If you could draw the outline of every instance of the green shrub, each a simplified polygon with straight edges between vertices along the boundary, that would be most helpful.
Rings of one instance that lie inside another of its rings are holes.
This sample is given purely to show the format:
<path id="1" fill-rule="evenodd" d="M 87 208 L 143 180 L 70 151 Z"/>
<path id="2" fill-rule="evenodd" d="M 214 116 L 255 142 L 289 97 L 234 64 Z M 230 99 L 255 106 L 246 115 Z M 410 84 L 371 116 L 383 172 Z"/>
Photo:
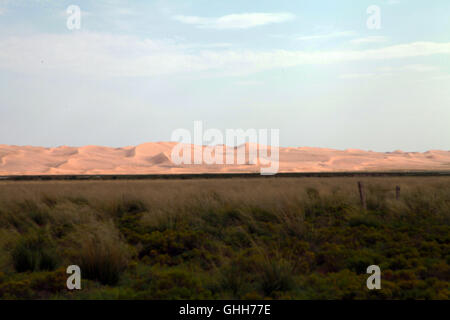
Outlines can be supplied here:
<path id="1" fill-rule="evenodd" d="M 120 242 L 110 239 L 92 238 L 83 243 L 77 259 L 82 272 L 82 276 L 87 279 L 94 280 L 106 285 L 114 285 L 118 283 L 121 274 L 127 266 L 128 262 L 128 255 L 124 246 Z"/>
<path id="2" fill-rule="evenodd" d="M 51 208 L 55 207 L 58 201 L 56 197 L 46 194 L 45 194 L 41 196 L 41 201 L 49 207 Z"/>
<path id="3" fill-rule="evenodd" d="M 28 232 L 32 225 L 28 215 L 22 212 L 11 212 L 13 213 L 6 214 L 5 221 L 6 219 L 6 224 L 12 227 L 20 233 L 24 233 Z"/>
<path id="4" fill-rule="evenodd" d="M 50 218 L 50 216 L 47 212 L 40 210 L 41 211 L 36 211 L 30 212 L 29 216 L 37 225 L 42 226 L 46 225 L 48 222 Z"/>
<path id="5" fill-rule="evenodd" d="M 260 282 L 263 293 L 267 296 L 273 296 L 275 293 L 288 291 L 292 289 L 294 284 L 293 269 L 292 265 L 288 261 L 281 259 L 266 259 L 261 266 L 261 277 Z"/>
<path id="6" fill-rule="evenodd" d="M 215 227 L 211 230 L 215 230 L 215 228 L 222 228 L 224 226 L 237 226 L 242 225 L 245 220 L 244 216 L 238 209 L 234 208 L 229 208 L 227 207 L 220 210 L 209 210 L 201 215 L 202 220 L 210 226 Z"/>
<path id="7" fill-rule="evenodd" d="M 201 232 L 190 230 L 179 231 L 177 230 L 166 230 L 162 232 L 156 231 L 149 234 L 144 238 L 143 248 L 139 254 L 141 258 L 146 255 L 153 256 L 160 254 L 167 254 L 172 257 L 175 256 L 180 255 L 196 248 L 201 248 L 205 239 L 205 235 Z"/>
<path id="8" fill-rule="evenodd" d="M 236 263 L 232 263 L 222 269 L 219 276 L 219 283 L 221 290 L 226 292 L 230 292 L 233 298 L 241 298 L 245 292 L 245 290 L 249 287 L 249 283 L 248 274 L 242 271 Z"/>
<path id="9" fill-rule="evenodd" d="M 138 299 L 162 299 L 166 300 L 179 299 L 212 299 L 212 293 L 203 285 L 202 281 L 198 278 L 196 273 L 178 268 L 170 268 L 172 269 L 159 270 L 137 281 L 135 288 L 141 292 L 135 296 Z"/>
<path id="10" fill-rule="evenodd" d="M 2 284 L 0 284 L 0 298 L 3 299 L 13 300 L 20 299 L 32 299 L 36 297 L 32 289 L 30 280 L 25 279 L 25 280 L 10 281 Z"/>
<path id="11" fill-rule="evenodd" d="M 3 282 L 0 282 L 0 298 L 5 299 L 38 299 L 47 298 L 51 295 L 57 293 L 62 293 L 67 291 L 66 283 L 67 275 L 64 267 L 53 271 L 37 272 L 22 274 L 19 276 L 12 277 L 12 279 L 8 279 Z"/>
<path id="12" fill-rule="evenodd" d="M 58 264 L 58 257 L 55 248 L 48 238 L 40 234 L 39 235 L 25 238 L 20 240 L 12 252 L 12 256 L 14 267 L 17 272 L 48 270 L 54 270 Z"/>
<path id="13" fill-rule="evenodd" d="M 262 222 L 273 223 L 279 223 L 279 219 L 276 214 L 269 211 L 268 210 L 256 207 L 251 209 L 252 216 L 253 216 L 255 220 Z"/>
<path id="14" fill-rule="evenodd" d="M 38 204 L 32 200 L 26 200 L 18 204 L 19 208 L 23 212 L 34 222 L 40 226 L 44 225 L 49 221 L 50 217 L 46 207 Z M 57 202 L 52 198 L 44 195 L 42 201 L 49 207 L 53 207 Z"/>
<path id="15" fill-rule="evenodd" d="M 112 201 L 112 206 L 110 206 L 109 210 L 113 215 L 121 217 L 125 214 L 134 214 L 144 212 L 148 209 L 144 202 L 131 196 L 124 196 L 119 199 L 113 202 Z"/>
<path id="16" fill-rule="evenodd" d="M 363 225 L 368 227 L 372 227 L 376 228 L 380 226 L 381 222 L 378 220 L 376 216 L 369 214 L 365 213 L 367 214 L 361 214 L 350 218 L 348 222 L 349 226 L 353 227 L 357 227 Z"/>

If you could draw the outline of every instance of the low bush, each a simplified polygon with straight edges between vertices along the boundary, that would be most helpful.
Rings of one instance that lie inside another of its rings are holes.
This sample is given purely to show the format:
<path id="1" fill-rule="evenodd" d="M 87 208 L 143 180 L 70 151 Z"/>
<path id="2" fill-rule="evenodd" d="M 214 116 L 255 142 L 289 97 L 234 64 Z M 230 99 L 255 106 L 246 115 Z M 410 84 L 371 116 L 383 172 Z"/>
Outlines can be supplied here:
<path id="1" fill-rule="evenodd" d="M 0 199 L 0 299 L 412 299 L 448 299 L 450 278 L 450 182 L 448 178 L 366 178 L 367 210 L 361 209 L 356 178 L 277 178 L 262 179 L 237 179 L 129 181 L 25 182 L 3 183 Z M 73 264 L 81 266 L 82 290 L 67 291 L 65 267 Z M 382 290 L 368 290 L 366 286 L 368 265 L 379 265 L 382 272 Z M 401 185 L 400 199 L 395 198 L 395 185 Z"/>
<path id="2" fill-rule="evenodd" d="M 27 237 L 19 241 L 12 252 L 12 258 L 15 270 L 18 272 L 34 271 L 49 270 L 53 270 L 57 267 L 59 259 L 54 245 L 51 242 L 45 235 L 40 234 L 36 236 Z"/>
<path id="3" fill-rule="evenodd" d="M 119 241 L 115 239 L 107 239 L 96 237 L 92 237 L 83 243 L 78 254 L 77 262 L 81 269 L 83 278 L 94 280 L 106 285 L 113 285 L 117 284 L 123 271 L 126 269 L 128 263 L 129 255 L 125 246 Z"/>

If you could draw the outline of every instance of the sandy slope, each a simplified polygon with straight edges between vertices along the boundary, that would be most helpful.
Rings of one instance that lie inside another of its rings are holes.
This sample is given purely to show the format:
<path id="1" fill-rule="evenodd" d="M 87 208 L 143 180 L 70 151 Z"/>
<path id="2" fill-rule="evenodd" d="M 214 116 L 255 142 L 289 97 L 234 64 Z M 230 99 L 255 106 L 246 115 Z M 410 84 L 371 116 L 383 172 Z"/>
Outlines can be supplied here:
<path id="1" fill-rule="evenodd" d="M 0 175 L 71 174 L 133 174 L 160 173 L 255 172 L 260 172 L 260 164 L 250 164 L 246 155 L 246 164 L 222 165 L 193 164 L 189 165 L 175 165 L 171 160 L 171 152 L 176 143 L 172 142 L 158 142 L 120 148 L 112 148 L 97 146 L 45 148 L 41 147 L 0 145 Z M 383 153 L 351 149 L 341 150 L 301 147 L 296 148 L 280 148 L 279 172 L 367 171 L 412 170 L 450 170 L 450 151 L 442 151 L 434 150 L 422 153 L 397 151 L 393 152 Z M 217 150 L 219 155 L 233 154 L 237 148 L 221 146 Z M 245 149 L 247 156 L 250 145 L 240 146 Z"/>

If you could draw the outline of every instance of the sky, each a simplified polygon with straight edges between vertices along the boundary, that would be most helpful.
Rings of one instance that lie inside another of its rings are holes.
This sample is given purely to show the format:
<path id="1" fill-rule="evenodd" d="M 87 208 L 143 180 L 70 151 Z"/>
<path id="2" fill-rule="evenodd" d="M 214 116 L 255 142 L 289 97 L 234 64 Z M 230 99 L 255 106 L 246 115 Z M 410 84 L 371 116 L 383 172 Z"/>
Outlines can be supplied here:
<path id="1" fill-rule="evenodd" d="M 280 146 L 304 146 L 343 149 L 352 148 L 377 151 L 423 151 L 435 149 L 450 150 L 450 0 L 396 0 L 342 1 L 320 0 L 273 1 L 261 0 L 182 0 L 131 1 L 113 0 L 0 0 L 0 144 L 25 145 L 52 147 L 63 145 L 100 145 L 116 147 L 170 140 L 172 132 L 180 127 L 193 131 L 194 121 L 203 121 L 205 129 L 280 129 Z M 74 20 L 67 10 L 72 4 L 81 8 L 79 28 L 72 28 Z"/>

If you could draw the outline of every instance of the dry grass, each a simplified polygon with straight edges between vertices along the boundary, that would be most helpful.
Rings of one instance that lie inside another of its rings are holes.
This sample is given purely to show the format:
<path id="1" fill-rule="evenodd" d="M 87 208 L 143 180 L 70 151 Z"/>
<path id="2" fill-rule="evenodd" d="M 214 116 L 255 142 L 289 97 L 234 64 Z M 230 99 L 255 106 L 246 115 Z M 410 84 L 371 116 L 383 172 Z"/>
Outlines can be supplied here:
<path id="1" fill-rule="evenodd" d="M 58 257 L 59 266 L 79 264 L 85 277 L 103 285 L 122 286 L 127 290 L 126 298 L 233 298 L 294 297 L 298 298 L 365 297 L 364 289 L 352 289 L 360 282 L 357 277 L 367 263 L 384 261 L 383 269 L 392 269 L 392 279 L 405 277 L 401 272 L 408 272 L 414 286 L 431 287 L 403 293 L 394 281 L 387 297 L 444 297 L 448 294 L 446 274 L 448 270 L 448 238 L 445 234 L 450 222 L 450 177 L 377 177 L 359 178 L 291 178 L 118 181 L 84 181 L 0 182 L 0 279 L 3 272 L 13 279 L 18 271 L 34 268 L 17 268 L 15 252 L 52 252 Z M 360 209 L 357 181 L 364 181 L 367 194 L 367 212 Z M 343 277 L 347 279 L 350 287 L 337 294 L 326 287 Z M 44 234 L 51 240 L 39 244 L 39 250 L 25 243 L 23 239 L 33 239 L 40 234 Z M 93 297 L 108 297 L 115 292 L 98 289 Z M 401 186 L 401 199 L 395 200 L 395 186 Z M 157 276 L 139 275 L 140 267 Z M 427 278 L 437 278 L 436 282 L 425 283 Z M 415 234 L 431 230 L 437 234 Z"/>
<path id="2" fill-rule="evenodd" d="M 76 181 L 18 182 L 0 182 L 0 204 L 22 203 L 25 199 L 38 203 L 42 202 L 48 204 L 56 203 L 63 199 L 78 203 L 88 203 L 101 210 L 106 209 L 114 210 L 113 206 L 119 204 L 125 199 L 140 199 L 150 211 L 164 210 L 164 212 L 179 211 L 192 205 L 202 203 L 204 207 L 221 205 L 225 203 L 232 205 L 248 206 L 257 206 L 274 209 L 279 209 L 282 205 L 299 203 L 305 199 L 307 189 L 315 189 L 322 195 L 342 195 L 356 203 L 359 201 L 356 185 L 357 181 L 363 181 L 368 187 L 368 191 L 381 191 L 387 199 L 395 199 L 395 185 L 401 186 L 402 195 L 412 194 L 425 186 L 431 190 L 450 190 L 450 177 L 398 177 L 338 178 L 277 178 L 255 179 L 236 178 L 232 179 L 178 180 L 118 181 Z"/>

